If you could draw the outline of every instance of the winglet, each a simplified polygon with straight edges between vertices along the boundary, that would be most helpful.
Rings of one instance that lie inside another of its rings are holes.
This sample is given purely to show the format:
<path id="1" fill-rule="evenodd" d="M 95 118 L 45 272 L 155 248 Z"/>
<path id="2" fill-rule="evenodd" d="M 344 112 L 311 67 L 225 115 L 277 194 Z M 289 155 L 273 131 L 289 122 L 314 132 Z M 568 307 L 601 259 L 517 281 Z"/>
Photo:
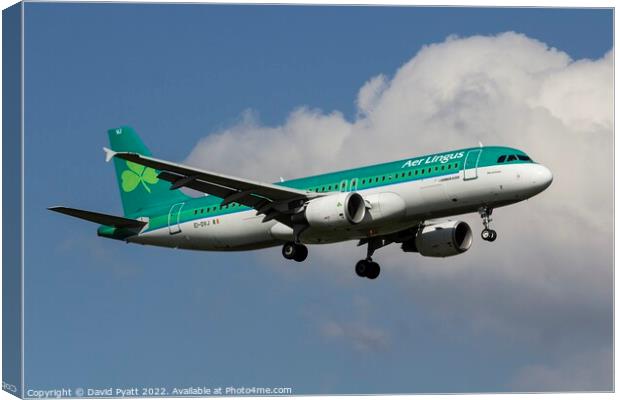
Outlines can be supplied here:
<path id="1" fill-rule="evenodd" d="M 116 152 L 106 147 L 103 147 L 103 149 L 105 153 L 105 161 L 108 162 L 117 154 Z"/>

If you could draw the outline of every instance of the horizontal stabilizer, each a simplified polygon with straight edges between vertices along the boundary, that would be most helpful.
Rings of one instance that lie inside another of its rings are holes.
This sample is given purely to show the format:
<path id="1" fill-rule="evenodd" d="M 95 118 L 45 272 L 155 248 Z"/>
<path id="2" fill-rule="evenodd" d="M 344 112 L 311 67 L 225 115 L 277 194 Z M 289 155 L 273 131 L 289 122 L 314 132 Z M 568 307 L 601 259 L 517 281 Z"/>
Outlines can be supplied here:
<path id="1" fill-rule="evenodd" d="M 49 210 L 57 212 L 99 224 L 121 228 L 130 228 L 141 229 L 147 222 L 131 219 L 105 214 L 89 211 L 59 206 L 48 208 Z"/>

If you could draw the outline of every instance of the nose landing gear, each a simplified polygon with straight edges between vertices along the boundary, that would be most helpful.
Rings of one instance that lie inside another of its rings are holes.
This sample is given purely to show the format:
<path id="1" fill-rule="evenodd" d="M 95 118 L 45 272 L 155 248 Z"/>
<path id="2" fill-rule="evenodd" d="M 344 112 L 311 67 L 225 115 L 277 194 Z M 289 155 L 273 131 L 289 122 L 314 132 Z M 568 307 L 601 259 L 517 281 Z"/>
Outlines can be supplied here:
<path id="1" fill-rule="evenodd" d="M 490 216 L 491 216 L 493 209 L 488 207 L 482 207 L 479 209 L 479 213 L 483 221 L 484 228 L 481 233 L 481 236 L 483 240 L 491 242 L 495 241 L 497 237 L 497 232 L 489 227 L 492 220 Z"/>
<path id="2" fill-rule="evenodd" d="M 497 239 L 497 234 L 495 230 L 489 229 L 484 229 L 481 233 L 481 235 L 482 239 L 487 241 L 492 242 Z"/>

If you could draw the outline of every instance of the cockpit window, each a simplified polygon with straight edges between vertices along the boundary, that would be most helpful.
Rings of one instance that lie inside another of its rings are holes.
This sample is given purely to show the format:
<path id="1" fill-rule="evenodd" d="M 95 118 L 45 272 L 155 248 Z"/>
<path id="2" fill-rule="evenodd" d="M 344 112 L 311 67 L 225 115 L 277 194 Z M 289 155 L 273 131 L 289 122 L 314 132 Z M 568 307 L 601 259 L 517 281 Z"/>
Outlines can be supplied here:
<path id="1" fill-rule="evenodd" d="M 529 156 L 525 155 L 519 155 L 517 156 L 519 160 L 524 161 L 531 161 L 531 158 Z"/>
<path id="2" fill-rule="evenodd" d="M 517 160 L 517 157 L 514 155 L 509 155 L 507 160 L 508 162 Z"/>
<path id="3" fill-rule="evenodd" d="M 506 157 L 506 155 L 502 155 L 498 158 L 497 162 L 499 163 L 503 163 L 505 161 Z"/>

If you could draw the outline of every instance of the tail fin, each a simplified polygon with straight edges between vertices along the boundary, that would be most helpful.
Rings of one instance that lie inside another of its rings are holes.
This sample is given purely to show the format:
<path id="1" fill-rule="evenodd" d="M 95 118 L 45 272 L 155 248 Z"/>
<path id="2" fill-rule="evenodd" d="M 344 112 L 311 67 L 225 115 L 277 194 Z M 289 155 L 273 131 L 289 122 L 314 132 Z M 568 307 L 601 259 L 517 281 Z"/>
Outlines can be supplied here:
<path id="1" fill-rule="evenodd" d="M 170 183 L 159 179 L 156 170 L 125 160 L 113 158 L 125 216 L 133 215 L 146 208 L 166 204 L 173 204 L 186 201 L 191 198 L 178 190 L 170 190 Z M 113 151 L 133 152 L 148 156 L 152 155 L 131 127 L 124 126 L 122 127 L 108 130 L 110 145 Z"/>

